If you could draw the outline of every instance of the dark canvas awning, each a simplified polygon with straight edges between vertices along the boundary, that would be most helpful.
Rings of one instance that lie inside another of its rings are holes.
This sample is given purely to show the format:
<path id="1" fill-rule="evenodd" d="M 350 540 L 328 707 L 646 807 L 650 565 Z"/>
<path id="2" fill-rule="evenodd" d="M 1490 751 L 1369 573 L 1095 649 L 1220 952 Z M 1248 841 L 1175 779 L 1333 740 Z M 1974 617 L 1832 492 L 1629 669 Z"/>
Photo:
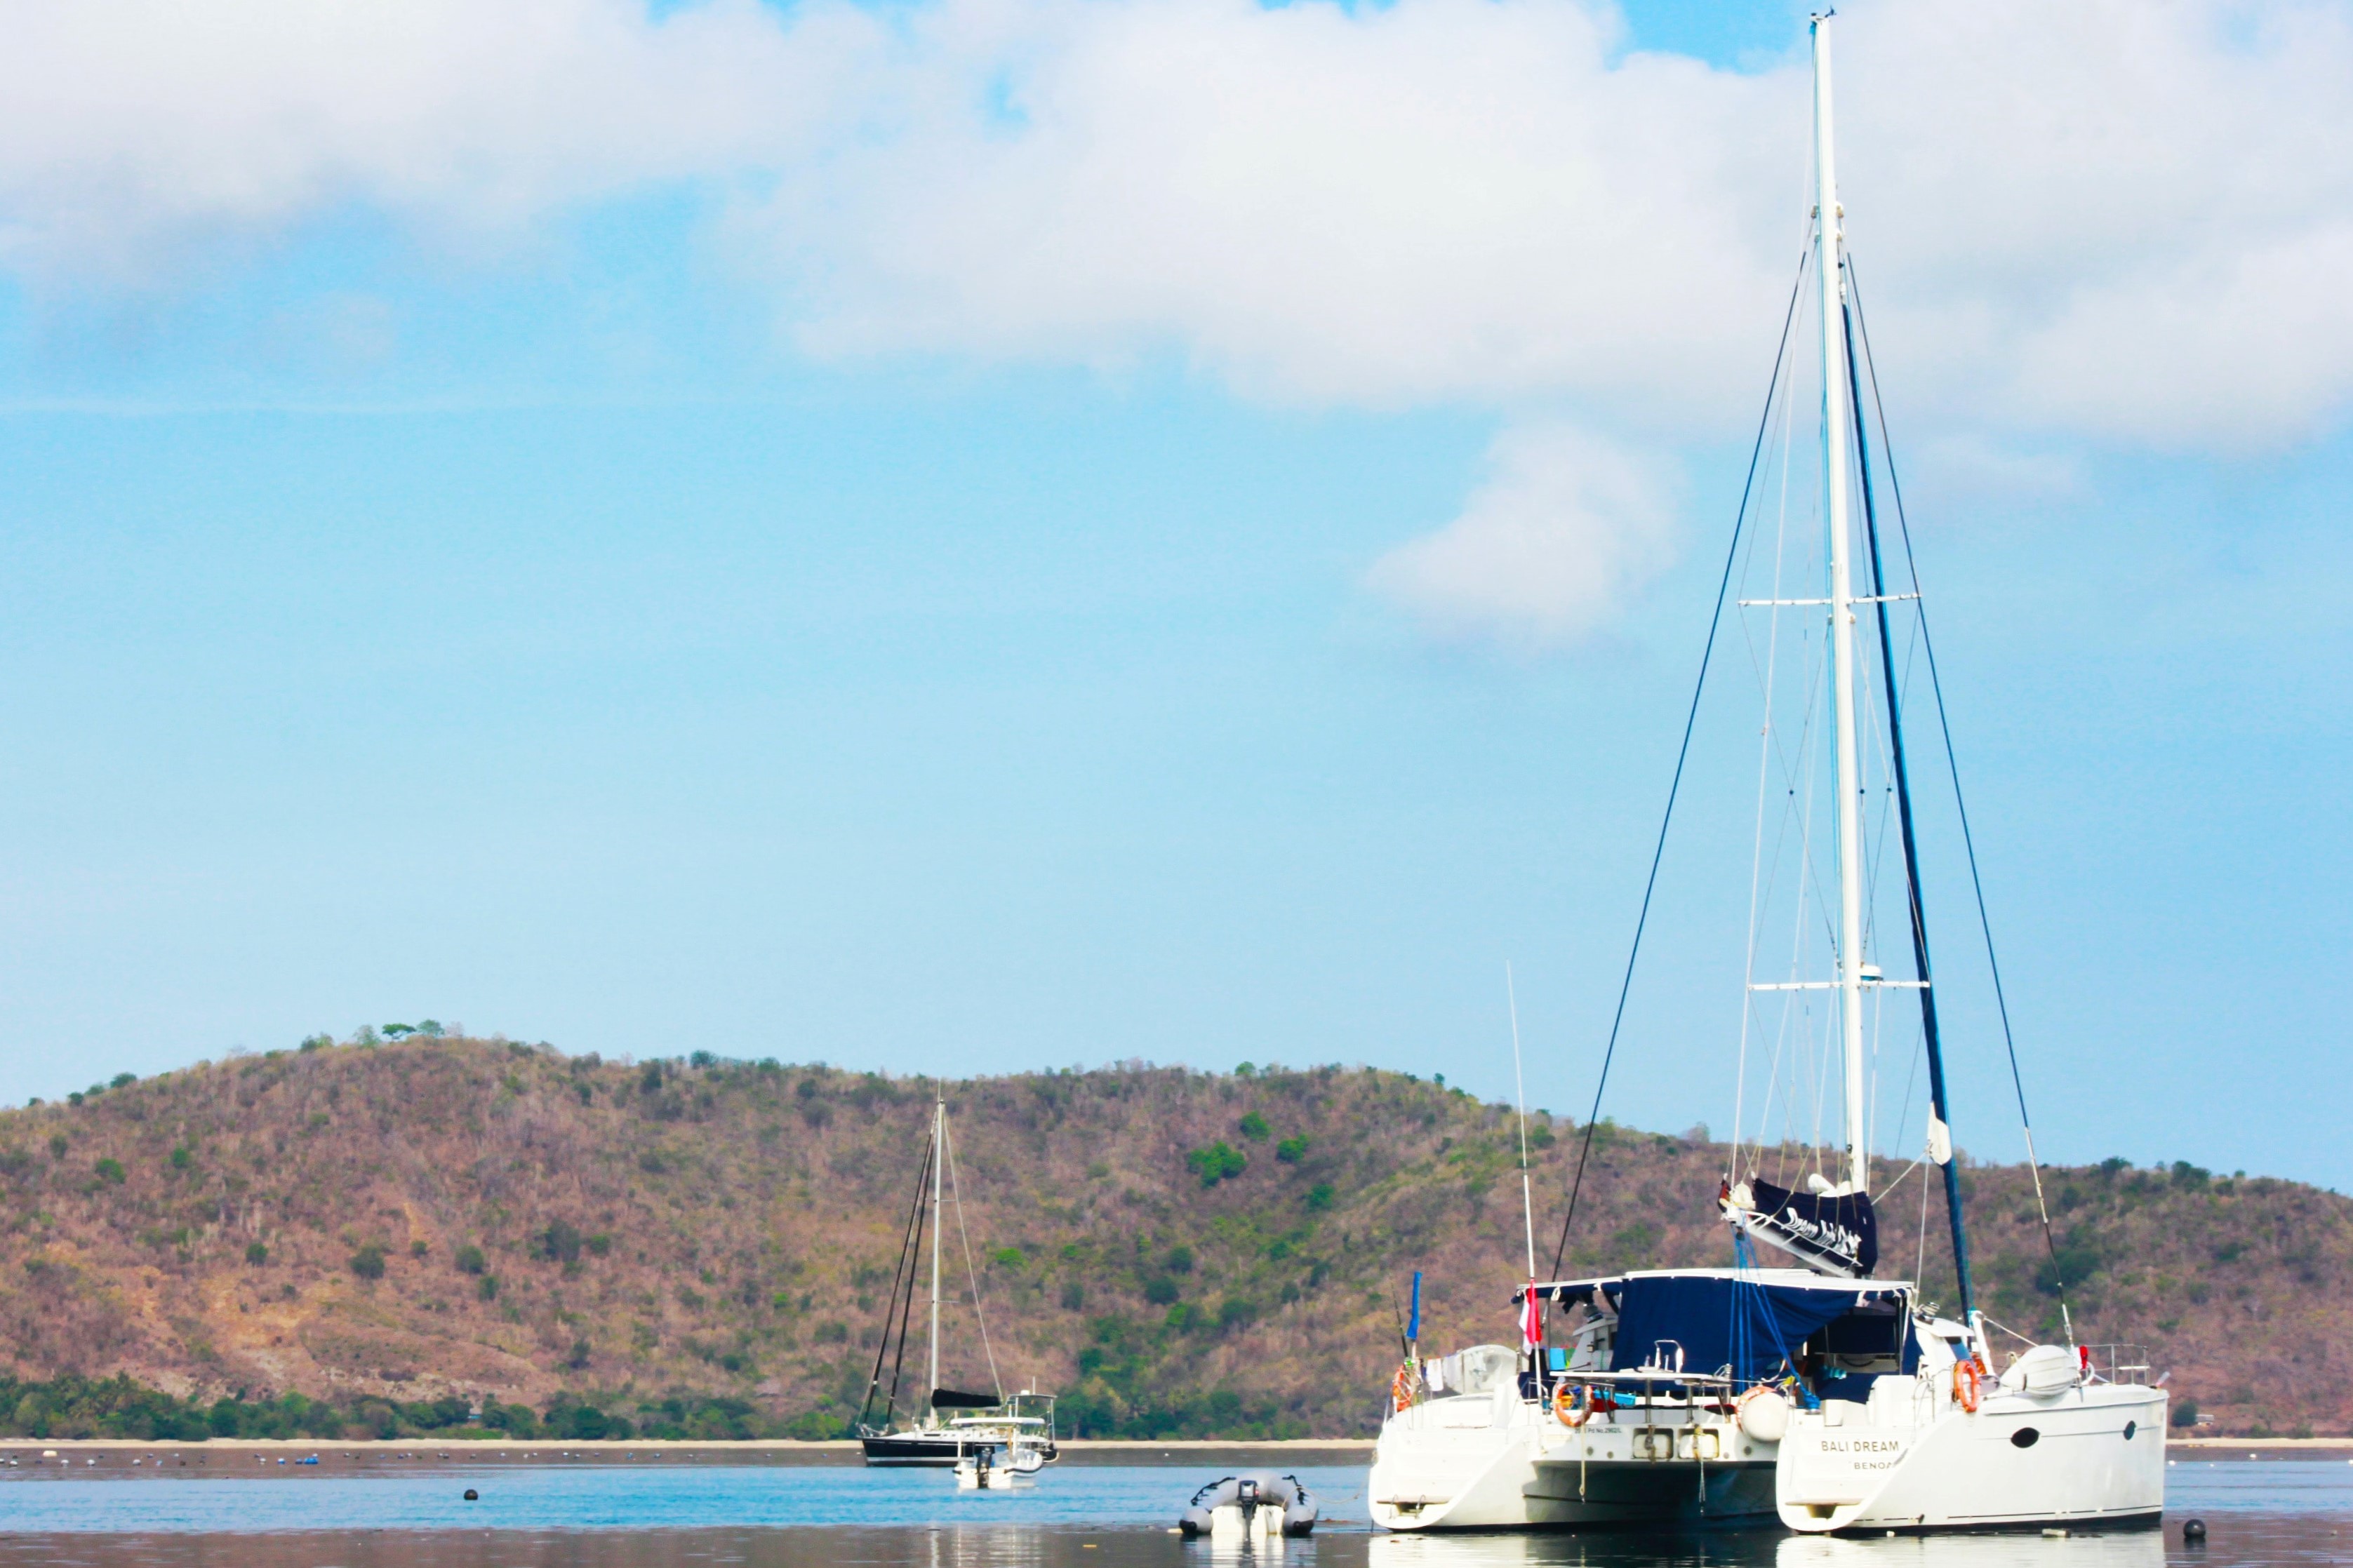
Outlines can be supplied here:
<path id="1" fill-rule="evenodd" d="M 1744 1381 L 1772 1376 L 1814 1331 L 1859 1310 L 1892 1315 L 1901 1311 L 1902 1290 L 1824 1281 L 1822 1286 L 1768 1283 L 1730 1274 L 1663 1274 L 1629 1276 L 1617 1292 L 1620 1311 L 1611 1371 L 1634 1371 L 1663 1352 L 1672 1365 L 1674 1347 L 1681 1347 L 1683 1370 L 1705 1374 L 1728 1366 L 1734 1378 Z"/>

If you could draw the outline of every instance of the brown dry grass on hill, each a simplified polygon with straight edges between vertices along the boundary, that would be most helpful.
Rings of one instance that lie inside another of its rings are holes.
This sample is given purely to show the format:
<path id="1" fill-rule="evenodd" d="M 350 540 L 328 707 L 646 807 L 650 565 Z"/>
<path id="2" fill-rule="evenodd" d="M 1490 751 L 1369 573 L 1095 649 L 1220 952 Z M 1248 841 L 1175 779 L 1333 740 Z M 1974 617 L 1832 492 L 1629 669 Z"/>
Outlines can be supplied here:
<path id="1" fill-rule="evenodd" d="M 742 1398 L 775 1422 L 816 1413 L 812 1429 L 854 1414 L 867 1379 L 929 1116 L 925 1086 L 876 1075 L 707 1058 L 612 1064 L 501 1041 L 441 1039 L 237 1058 L 113 1089 L 84 1104 L 0 1113 L 0 1174 L 13 1218 L 0 1240 L 0 1316 L 16 1375 L 126 1373 L 179 1394 L 459 1395 L 540 1405 L 569 1392 L 619 1408 L 672 1394 Z M 1429 1338 L 1506 1340 L 1523 1245 L 1507 1110 L 1403 1075 L 1336 1067 L 1220 1076 L 1135 1066 L 949 1085 L 965 1215 L 1004 1381 L 1062 1392 L 1066 1418 L 1094 1433 L 1330 1435 L 1368 1431 L 1396 1346 L 1396 1303 L 1408 1270 L 1426 1270 Z M 2176 1391 L 2243 1432 L 2263 1413 L 2277 1430 L 2353 1426 L 2353 1204 L 2309 1186 L 2109 1165 L 2045 1172 L 2082 1337 L 2149 1342 Z M 1601 1125 L 1569 1268 L 1724 1262 L 1729 1247 L 1712 1211 L 1721 1146 Z M 2022 1167 L 1970 1167 L 1972 1231 L 1992 1315 L 2027 1331 L 2055 1324 L 2049 1264 Z M 1535 1137 L 1540 1236 L 1557 1217 L 1578 1135 L 1545 1121 Z M 1907 1269 L 1920 1211 L 1915 1173 L 1886 1204 L 1885 1274 Z M 987 1372 L 967 1306 L 952 1320 L 945 1382 L 986 1384 Z M 1940 1196 L 1929 1204 L 1928 1292 L 1945 1291 Z M 1234 1162 L 1187 1159 L 1222 1142 L 1241 1158 Z"/>

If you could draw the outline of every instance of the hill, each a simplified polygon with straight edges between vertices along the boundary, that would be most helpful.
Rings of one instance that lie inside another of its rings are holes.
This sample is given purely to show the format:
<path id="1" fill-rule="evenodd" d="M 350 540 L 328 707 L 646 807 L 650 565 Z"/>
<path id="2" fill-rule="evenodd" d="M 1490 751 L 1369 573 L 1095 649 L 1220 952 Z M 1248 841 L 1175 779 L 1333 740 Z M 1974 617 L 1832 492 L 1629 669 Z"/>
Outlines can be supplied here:
<path id="1" fill-rule="evenodd" d="M 236 1058 L 0 1115 L 0 1325 L 8 1355 L 0 1423 L 20 1431 L 533 1430 L 678 1435 L 835 1434 L 857 1409 L 871 1364 L 930 1114 L 927 1086 L 879 1075 L 711 1057 L 613 1063 L 510 1042 L 415 1037 Z M 1139 1065 L 950 1084 L 963 1212 L 1004 1383 L 1060 1391 L 1066 1434 L 1330 1435 L 1369 1432 L 1396 1350 L 1398 1304 L 1409 1269 L 1425 1268 L 1430 1340 L 1508 1340 L 1523 1242 L 1509 1110 L 1399 1073 L 1333 1067 L 1207 1074 Z M 2233 1433 L 2353 1430 L 2353 1202 L 2301 1184 L 2111 1163 L 2045 1172 L 2081 1337 L 2148 1343 L 2174 1389 Z M 1641 1133 L 1601 1123 L 1570 1268 L 1725 1261 L 1729 1247 L 1712 1207 L 1724 1150 L 1702 1138 Z M 1971 1164 L 1965 1173 L 1988 1310 L 2024 1332 L 2055 1328 L 2058 1305 L 2024 1168 Z M 1540 1237 L 1557 1224 L 1576 1138 L 1566 1121 L 1538 1119 L 1533 1135 Z M 1886 1273 L 1913 1258 L 1920 1207 L 1915 1172 L 1884 1203 Z M 966 1306 L 951 1315 L 944 1382 L 987 1387 L 987 1357 Z M 1940 1197 L 1929 1203 L 1928 1294 L 1945 1291 Z"/>

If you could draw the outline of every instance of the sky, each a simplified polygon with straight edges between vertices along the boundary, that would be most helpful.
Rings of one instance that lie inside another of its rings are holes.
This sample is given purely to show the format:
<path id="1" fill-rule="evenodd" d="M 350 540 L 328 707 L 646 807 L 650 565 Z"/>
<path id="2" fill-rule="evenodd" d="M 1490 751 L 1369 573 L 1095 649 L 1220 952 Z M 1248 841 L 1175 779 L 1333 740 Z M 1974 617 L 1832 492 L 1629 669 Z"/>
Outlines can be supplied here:
<path id="1" fill-rule="evenodd" d="M 128 0 L 106 8 L 0 5 L 0 1100 L 424 1017 L 611 1057 L 696 1051 L 951 1075 L 1122 1061 L 1369 1063 L 1513 1093 L 1509 963 L 1531 1104 L 1581 1116 L 1591 1099 L 1811 201 L 1804 8 L 1504 0 L 1263 5 L 1223 0 L 363 2 Z M 2187 0 L 1917 0 L 1842 6 L 1835 25 L 1841 193 L 2041 1155 L 2192 1162 L 2353 1188 L 2346 1105 L 2348 481 L 2353 481 L 2353 5 Z M 1747 642 L 1728 632 L 1705 696 L 1603 1110 L 1665 1130 L 1734 1125 L 1760 722 Z M 1933 813 L 1924 892 L 1950 980 L 1956 1142 L 1989 1160 L 2024 1147 L 1953 821 Z M 1908 1158 L 1918 1116 L 1874 1121 L 1880 1146 Z"/>

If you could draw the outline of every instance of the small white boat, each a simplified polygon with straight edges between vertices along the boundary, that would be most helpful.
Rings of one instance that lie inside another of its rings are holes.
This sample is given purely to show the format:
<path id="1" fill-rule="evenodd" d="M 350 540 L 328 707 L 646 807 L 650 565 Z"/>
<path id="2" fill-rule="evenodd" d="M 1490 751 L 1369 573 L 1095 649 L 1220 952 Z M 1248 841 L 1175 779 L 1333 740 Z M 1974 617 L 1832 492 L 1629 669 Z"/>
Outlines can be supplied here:
<path id="1" fill-rule="evenodd" d="M 1178 1531 L 1187 1538 L 1208 1537 L 1219 1542 L 1307 1537 L 1312 1533 L 1320 1513 L 1319 1505 L 1298 1477 L 1264 1471 L 1222 1477 L 1197 1490 L 1179 1520 Z"/>
<path id="2" fill-rule="evenodd" d="M 1000 1462 L 999 1450 L 993 1444 L 981 1444 L 973 1447 L 954 1463 L 953 1472 L 956 1488 L 960 1490 L 1012 1490 L 1026 1472 L 1018 1470 L 1010 1463 Z"/>

